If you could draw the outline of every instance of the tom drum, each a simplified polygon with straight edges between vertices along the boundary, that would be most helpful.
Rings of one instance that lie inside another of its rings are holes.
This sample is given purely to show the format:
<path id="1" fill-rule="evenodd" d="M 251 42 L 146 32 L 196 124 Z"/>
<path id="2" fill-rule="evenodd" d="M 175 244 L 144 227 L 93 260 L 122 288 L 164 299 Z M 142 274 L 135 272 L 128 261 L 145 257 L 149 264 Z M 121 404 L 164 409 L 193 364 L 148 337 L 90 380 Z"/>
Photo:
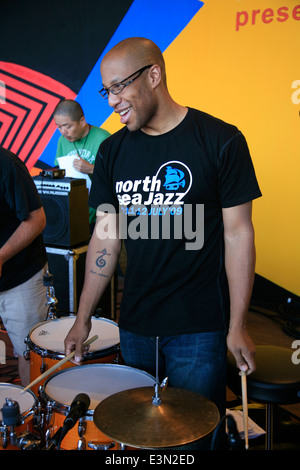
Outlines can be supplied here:
<path id="1" fill-rule="evenodd" d="M 53 319 L 37 324 L 30 332 L 26 341 L 29 350 L 30 362 L 30 383 L 63 358 L 65 357 L 64 348 L 64 340 L 75 320 L 74 316 Z M 98 334 L 98 339 L 91 344 L 88 351 L 84 356 L 83 364 L 96 363 L 109 363 L 118 362 L 119 350 L 119 329 L 116 323 L 108 319 L 92 317 L 92 327 L 89 338 Z M 45 382 L 45 379 L 32 386 L 32 391 L 37 395 L 39 387 Z M 68 361 L 58 368 L 57 371 L 75 366 L 72 362 Z"/>
<path id="2" fill-rule="evenodd" d="M 93 416 L 95 408 L 101 401 L 110 396 L 121 391 L 143 387 L 154 387 L 155 383 L 155 378 L 146 372 L 127 366 L 116 364 L 88 364 L 90 365 L 79 366 L 61 371 L 49 377 L 42 388 L 41 397 L 52 415 L 46 435 L 46 442 L 50 442 L 52 437 L 63 425 L 63 423 L 70 409 L 70 405 L 76 396 L 81 393 L 87 394 L 90 399 L 90 405 L 85 417 L 80 419 L 76 425 L 69 431 L 62 441 L 60 448 L 66 450 L 82 449 L 85 450 L 106 450 L 110 449 L 117 450 L 120 448 L 120 444 L 114 442 L 100 431 L 93 422 Z"/>

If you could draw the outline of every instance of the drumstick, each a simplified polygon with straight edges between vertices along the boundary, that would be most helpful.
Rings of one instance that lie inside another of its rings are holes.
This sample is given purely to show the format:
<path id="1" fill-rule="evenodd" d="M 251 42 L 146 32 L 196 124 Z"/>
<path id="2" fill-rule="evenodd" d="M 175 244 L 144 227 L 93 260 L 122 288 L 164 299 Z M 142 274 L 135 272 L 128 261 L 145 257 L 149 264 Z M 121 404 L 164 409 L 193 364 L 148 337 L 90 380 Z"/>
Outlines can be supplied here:
<path id="1" fill-rule="evenodd" d="M 241 381 L 242 393 L 243 413 L 244 430 L 245 436 L 245 448 L 247 449 L 249 448 L 248 433 L 248 414 L 247 393 L 246 373 L 245 371 L 241 371 Z"/>
<path id="2" fill-rule="evenodd" d="M 66 362 L 70 360 L 75 354 L 75 350 L 74 350 L 49 369 L 35 379 L 28 385 L 23 389 L 22 388 L 21 393 L 24 393 L 26 390 L 30 388 L 38 382 L 46 377 L 56 370 Z M 95 341 L 98 337 L 98 335 L 95 335 L 90 339 L 86 341 L 83 345 L 83 347 L 85 347 Z"/>

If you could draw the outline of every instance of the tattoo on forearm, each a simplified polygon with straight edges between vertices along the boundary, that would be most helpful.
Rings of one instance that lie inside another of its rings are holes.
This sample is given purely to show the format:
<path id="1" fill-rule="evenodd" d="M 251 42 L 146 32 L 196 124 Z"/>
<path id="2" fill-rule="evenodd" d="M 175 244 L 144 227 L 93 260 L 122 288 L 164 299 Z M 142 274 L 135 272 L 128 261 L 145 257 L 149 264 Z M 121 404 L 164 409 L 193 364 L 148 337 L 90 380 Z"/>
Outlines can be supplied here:
<path id="1" fill-rule="evenodd" d="M 95 270 L 90 270 L 91 273 L 101 277 L 107 278 L 109 277 L 105 274 L 98 272 L 93 271 Z"/>
<path id="2" fill-rule="evenodd" d="M 111 254 L 104 248 L 103 250 L 96 252 L 101 254 L 96 258 L 95 263 L 95 264 L 98 269 L 97 271 L 91 270 L 90 272 L 99 276 L 101 276 L 107 278 L 109 277 L 105 274 L 100 271 L 105 267 L 107 262 L 105 258 L 107 257 L 105 256 L 110 256 Z"/>
<path id="3" fill-rule="evenodd" d="M 112 254 L 107 252 L 106 248 L 105 248 L 102 250 L 97 252 L 97 253 L 101 253 L 101 255 L 97 257 L 96 262 L 97 267 L 101 269 L 106 266 L 106 259 L 103 257 L 108 256 L 109 256 Z"/>

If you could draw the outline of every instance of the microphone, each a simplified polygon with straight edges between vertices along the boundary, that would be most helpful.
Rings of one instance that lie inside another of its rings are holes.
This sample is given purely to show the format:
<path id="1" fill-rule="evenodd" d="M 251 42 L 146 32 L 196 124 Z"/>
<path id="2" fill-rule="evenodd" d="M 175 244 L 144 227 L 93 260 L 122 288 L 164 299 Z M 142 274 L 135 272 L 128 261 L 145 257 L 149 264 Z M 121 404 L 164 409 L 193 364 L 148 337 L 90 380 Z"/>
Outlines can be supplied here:
<path id="1" fill-rule="evenodd" d="M 56 433 L 52 438 L 46 450 L 52 450 L 56 448 L 56 450 L 60 450 L 60 448 L 62 441 L 70 429 L 72 429 L 78 420 L 85 415 L 88 409 L 90 404 L 90 400 L 89 396 L 83 393 L 80 393 L 74 398 L 70 406 L 70 410 L 65 419 L 62 427 L 60 427 Z"/>
<path id="2" fill-rule="evenodd" d="M 89 396 L 83 393 L 79 393 L 74 399 L 71 404 L 70 409 L 70 410 L 64 421 L 63 427 L 67 430 L 69 430 L 73 428 L 73 427 L 79 419 L 85 415 L 88 409 L 90 404 L 90 400 Z"/>

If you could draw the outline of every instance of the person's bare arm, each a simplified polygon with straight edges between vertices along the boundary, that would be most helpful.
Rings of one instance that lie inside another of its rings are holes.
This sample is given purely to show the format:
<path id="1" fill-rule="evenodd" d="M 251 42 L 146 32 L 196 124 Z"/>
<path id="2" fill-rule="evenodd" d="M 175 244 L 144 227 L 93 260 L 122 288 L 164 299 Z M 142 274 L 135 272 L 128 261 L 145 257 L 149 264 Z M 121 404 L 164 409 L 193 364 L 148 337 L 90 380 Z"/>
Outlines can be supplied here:
<path id="1" fill-rule="evenodd" d="M 91 317 L 95 310 L 99 301 L 110 281 L 115 271 L 120 251 L 120 241 L 118 235 L 118 214 L 100 214 L 97 218 L 96 225 L 88 247 L 85 270 L 85 278 L 75 322 L 65 339 L 65 351 L 66 355 L 75 350 L 75 363 L 81 363 L 83 352 L 82 346 L 88 337 L 91 327 Z M 103 232 L 102 228 L 106 226 L 110 231 L 109 236 L 103 239 Z M 99 237 L 100 231 L 102 235 Z"/>
<path id="2" fill-rule="evenodd" d="M 45 213 L 43 207 L 40 208 L 31 212 L 30 213 L 28 218 L 22 222 L 11 236 L 1 248 L 0 251 L 0 275 L 1 277 L 2 267 L 4 263 L 28 246 L 44 229 L 46 225 L 46 218 Z"/>
<path id="3" fill-rule="evenodd" d="M 234 207 L 223 209 L 224 236 L 225 244 L 225 267 L 228 280 L 230 297 L 230 320 L 227 341 L 228 348 L 234 356 L 239 370 L 246 370 L 248 374 L 252 373 L 256 368 L 254 356 L 255 356 L 255 347 L 247 331 L 247 324 L 248 310 L 253 286 L 255 270 L 255 256 L 254 233 L 252 221 L 252 202 Z"/>

